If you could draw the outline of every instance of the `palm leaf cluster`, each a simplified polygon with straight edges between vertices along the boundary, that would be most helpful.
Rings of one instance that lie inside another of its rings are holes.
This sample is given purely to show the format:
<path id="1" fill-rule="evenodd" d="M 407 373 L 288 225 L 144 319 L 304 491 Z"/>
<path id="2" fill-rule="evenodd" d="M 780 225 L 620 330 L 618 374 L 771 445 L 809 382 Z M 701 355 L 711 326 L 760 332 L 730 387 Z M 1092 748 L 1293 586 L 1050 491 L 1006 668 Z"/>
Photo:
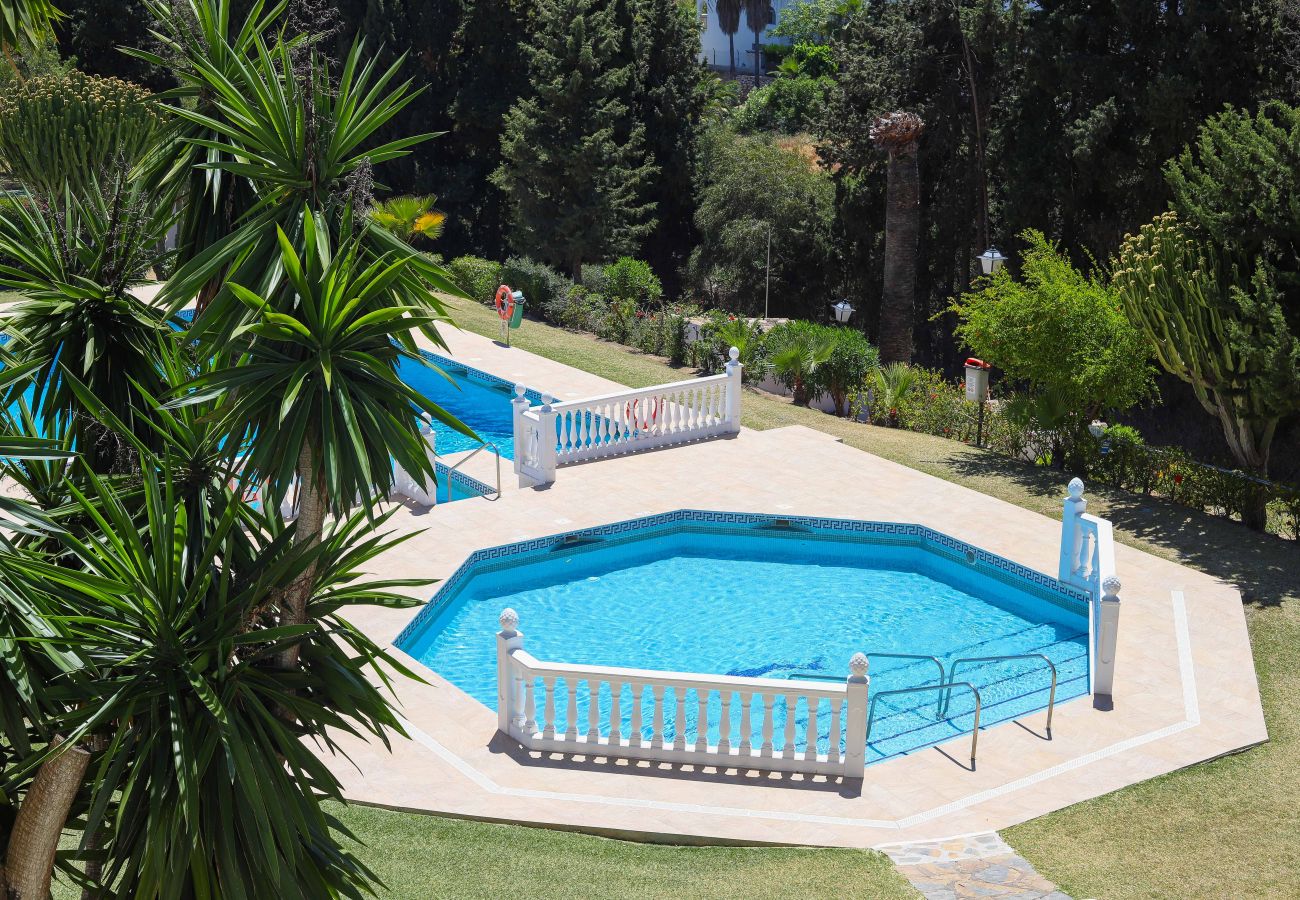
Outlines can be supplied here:
<path id="1" fill-rule="evenodd" d="M 398 364 L 424 364 L 417 338 L 437 342 L 443 308 L 431 290 L 455 290 L 447 274 L 407 242 L 435 231 L 431 197 L 407 229 L 380 227 L 370 214 L 373 172 L 430 135 L 380 141 L 375 136 L 415 94 L 358 46 L 337 63 L 285 26 L 284 6 L 255 2 L 243 17 L 229 0 L 151 0 L 157 48 L 134 53 L 172 71 L 179 88 L 147 101 L 167 120 L 133 165 L 71 172 L 0 207 L 0 285 L 22 296 L 0 312 L 0 473 L 18 488 L 0 506 L 0 895 L 45 896 L 61 830 L 80 835 L 75 847 L 58 851 L 57 870 L 94 897 L 356 897 L 371 892 L 375 877 L 351 856 L 347 832 L 321 808 L 323 799 L 341 799 L 339 784 L 323 760 L 340 734 L 383 740 L 402 728 L 386 697 L 390 678 L 411 673 L 348 623 L 344 610 L 358 602 L 402 608 L 416 582 L 366 580 L 361 573 L 397 541 L 382 532 L 393 462 L 432 479 L 435 470 L 419 431 L 421 413 L 466 429 L 398 378 Z M 44 137 L 21 127 L 4 138 L 34 147 Z M 147 280 L 175 267 L 155 298 Z M 281 499 L 296 494 L 298 514 L 285 519 Z M 199 305 L 191 327 L 176 314 Z M 90 124 L 116 129 L 107 115 Z"/>

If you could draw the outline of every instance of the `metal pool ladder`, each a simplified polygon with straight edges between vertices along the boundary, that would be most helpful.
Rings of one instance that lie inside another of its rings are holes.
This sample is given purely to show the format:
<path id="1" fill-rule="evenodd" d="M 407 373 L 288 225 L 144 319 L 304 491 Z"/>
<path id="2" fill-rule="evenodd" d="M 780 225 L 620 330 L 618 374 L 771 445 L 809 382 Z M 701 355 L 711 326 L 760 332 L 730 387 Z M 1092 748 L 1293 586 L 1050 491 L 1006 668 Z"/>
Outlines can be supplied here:
<path id="1" fill-rule="evenodd" d="M 447 493 L 445 502 L 452 502 L 452 489 L 454 473 L 466 462 L 485 449 L 491 449 L 496 459 L 496 493 L 490 500 L 495 501 L 501 496 L 501 456 L 497 447 L 494 443 L 483 441 L 479 446 L 448 468 L 448 472 L 446 480 Z"/>
<path id="2" fill-rule="evenodd" d="M 970 756 L 972 769 L 975 764 L 982 703 L 979 690 L 970 682 L 949 681 L 936 685 L 928 685 L 877 692 L 871 698 L 866 729 L 866 744 L 870 744 L 871 730 L 877 703 L 881 697 L 909 694 L 932 690 L 944 692 L 941 696 L 948 697 L 953 688 L 965 688 L 970 690 L 975 698 L 974 718 Z"/>
<path id="3" fill-rule="evenodd" d="M 1052 720 L 1054 709 L 1054 703 L 1058 677 L 1056 666 L 1047 655 L 1040 653 L 1023 654 L 1001 655 L 984 657 L 962 658 L 955 661 L 949 666 L 948 675 L 949 679 L 955 679 L 956 671 L 959 666 L 964 663 L 979 663 L 1034 659 L 1040 659 L 1047 664 L 1051 672 L 1051 682 L 1046 722 L 1047 737 L 1051 739 Z M 946 716 L 950 698 L 950 693 L 944 693 L 942 701 L 940 717 Z M 978 693 L 976 722 L 978 722 Z M 950 686 L 956 682 L 950 681 Z"/>

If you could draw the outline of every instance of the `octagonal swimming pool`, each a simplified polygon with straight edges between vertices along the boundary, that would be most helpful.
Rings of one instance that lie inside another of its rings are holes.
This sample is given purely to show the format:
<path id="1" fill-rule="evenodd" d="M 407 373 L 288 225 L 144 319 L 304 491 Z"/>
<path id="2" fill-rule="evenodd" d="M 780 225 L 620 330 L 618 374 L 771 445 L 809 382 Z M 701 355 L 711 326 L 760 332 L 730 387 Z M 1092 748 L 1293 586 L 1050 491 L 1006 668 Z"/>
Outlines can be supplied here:
<path id="1" fill-rule="evenodd" d="M 921 526 L 746 514 L 682 511 L 478 552 L 461 567 L 399 638 L 398 646 L 492 709 L 496 703 L 496 654 L 493 636 L 502 607 L 517 609 L 533 656 L 572 663 L 770 678 L 843 680 L 851 653 L 865 651 L 871 661 L 871 694 L 936 683 L 961 659 L 959 679 L 976 685 L 983 699 L 981 726 L 1018 717 L 1047 706 L 1052 673 L 1042 654 L 1057 668 L 1056 702 L 1088 694 L 1088 598 L 1082 591 Z M 939 691 L 883 697 L 873 725 L 868 760 L 878 760 L 935 744 L 971 730 L 974 696 L 954 691 L 946 710 L 939 707 Z M 578 691 L 579 722 L 591 699 Z"/>

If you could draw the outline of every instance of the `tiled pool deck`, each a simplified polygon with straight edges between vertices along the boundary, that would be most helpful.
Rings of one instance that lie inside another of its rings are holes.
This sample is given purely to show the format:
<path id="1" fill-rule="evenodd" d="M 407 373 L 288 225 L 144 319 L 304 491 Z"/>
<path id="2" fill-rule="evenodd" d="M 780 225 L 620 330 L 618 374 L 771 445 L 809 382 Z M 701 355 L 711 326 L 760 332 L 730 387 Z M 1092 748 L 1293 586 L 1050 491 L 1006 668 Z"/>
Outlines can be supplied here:
<path id="1" fill-rule="evenodd" d="M 981 734 L 977 771 L 966 769 L 965 744 L 942 746 L 869 768 L 861 785 L 809 778 L 572 758 L 537 758 L 495 736 L 496 714 L 426 669 L 428 685 L 400 681 L 397 693 L 412 739 L 395 739 L 392 750 L 339 736 L 350 757 L 331 761 L 352 800 L 396 808 L 673 841 L 875 846 L 986 832 L 1191 764 L 1255 744 L 1267 738 L 1240 597 L 1234 588 L 1201 573 L 1123 546 L 1116 546 L 1123 601 L 1113 710 L 1097 710 L 1087 697 L 1058 707 L 1050 742 L 1041 736 L 1041 715 L 992 727 Z M 1060 522 L 848 447 L 817 431 L 790 427 L 560 469 L 557 482 L 546 490 L 518 489 L 508 468 L 499 501 L 473 499 L 428 510 L 401 511 L 391 522 L 398 528 L 425 531 L 381 558 L 383 576 L 445 578 L 475 549 L 686 507 L 920 523 L 1047 574 L 1056 572 Z M 449 330 L 447 339 L 457 360 L 569 400 L 617 389 L 609 381 L 480 337 Z M 414 614 L 360 607 L 351 620 L 383 643 L 390 643 Z M 482 481 L 495 481 L 482 453 L 465 470 Z"/>

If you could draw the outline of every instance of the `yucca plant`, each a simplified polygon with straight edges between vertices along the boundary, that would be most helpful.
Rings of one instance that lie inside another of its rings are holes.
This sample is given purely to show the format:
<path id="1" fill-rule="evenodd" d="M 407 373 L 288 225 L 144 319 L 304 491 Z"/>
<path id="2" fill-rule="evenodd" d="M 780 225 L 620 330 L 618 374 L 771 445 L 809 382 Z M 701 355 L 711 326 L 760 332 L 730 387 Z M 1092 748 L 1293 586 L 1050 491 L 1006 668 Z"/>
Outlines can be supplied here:
<path id="1" fill-rule="evenodd" d="M 52 30 L 53 24 L 65 16 L 48 0 L 5 0 L 0 5 L 0 46 L 14 71 L 18 68 L 12 56 L 12 49 L 25 42 L 36 43 L 48 37 Z"/>
<path id="2" fill-rule="evenodd" d="M 160 96 L 171 103 L 170 110 L 178 106 L 191 109 L 204 116 L 218 115 L 217 92 L 211 89 L 197 66 L 224 71 L 232 84 L 237 84 L 241 71 L 234 61 L 251 62 L 255 36 L 274 31 L 287 2 L 269 4 L 256 0 L 241 12 L 233 8 L 232 0 L 144 0 L 155 21 L 152 34 L 158 50 L 129 49 L 125 52 L 151 65 L 170 71 L 180 85 Z M 204 122 L 178 122 L 176 148 L 169 176 L 185 186 L 178 225 L 178 265 L 192 261 L 232 232 L 240 220 L 257 202 L 256 192 L 247 179 L 222 171 L 220 164 L 237 160 L 229 150 L 213 145 L 222 137 Z M 221 287 L 221 268 L 197 290 L 197 308 L 201 312 Z"/>
<path id="3" fill-rule="evenodd" d="M 447 215 L 434 208 L 438 198 L 432 195 L 414 196 L 409 195 L 390 198 L 376 205 L 371 212 L 372 222 L 410 244 L 418 237 L 432 242 L 441 235 Z"/>
<path id="4" fill-rule="evenodd" d="M 228 288 L 253 321 L 239 329 L 228 351 L 229 364 L 201 375 L 184 386 L 176 405 L 219 400 L 217 414 L 234 447 L 246 440 L 243 470 L 251 479 L 271 485 L 268 502 L 279 503 L 298 477 L 298 543 L 309 545 L 319 537 L 328 513 L 344 514 L 357 500 L 386 495 L 393 481 L 392 461 L 417 477 L 436 477 L 416 414 L 425 413 L 471 436 L 473 432 L 402 380 L 396 370 L 401 359 L 425 365 L 424 358 L 403 346 L 400 338 L 434 321 L 424 304 L 392 305 L 389 291 L 406 275 L 411 256 L 402 253 L 366 260 L 364 238 L 346 227 L 337 250 L 315 215 L 302 213 L 306 253 L 301 256 L 290 239 L 277 225 L 278 266 L 291 286 L 297 303 L 289 308 L 245 286 L 231 283 Z M 287 615 L 295 622 L 305 621 L 305 595 L 300 586 L 286 595 Z"/>
<path id="5" fill-rule="evenodd" d="M 0 390 L 0 404 L 8 408 L 23 390 L 33 390 L 30 407 L 37 420 L 57 429 L 60 422 L 72 422 L 78 447 L 101 473 L 130 467 L 132 463 L 120 455 L 124 445 L 90 416 L 84 415 L 62 372 L 67 371 L 80 380 L 131 429 L 139 429 L 140 386 L 157 395 L 162 389 L 156 361 L 170 329 L 161 310 L 132 293 L 168 255 L 161 247 L 173 215 L 169 195 L 119 172 L 106 184 L 79 196 L 68 185 L 56 204 L 31 195 L 0 209 L 0 284 L 21 294 L 23 298 L 0 312 L 0 330 L 11 338 L 5 349 L 17 364 L 35 363 L 34 384 Z"/>
<path id="6" fill-rule="evenodd" d="M 163 292 L 172 310 L 182 308 L 213 278 L 225 272 L 229 280 L 251 290 L 281 306 L 293 304 L 292 293 L 277 262 L 280 251 L 272 237 L 277 226 L 296 248 L 305 248 L 304 208 L 324 227 L 317 232 L 333 240 L 367 213 L 373 167 L 406 154 L 410 148 L 434 135 L 419 134 L 372 146 L 373 135 L 416 97 L 408 81 L 391 88 L 403 61 L 381 71 L 372 59 L 363 62 L 363 46 L 356 44 L 333 79 L 324 63 L 302 67 L 294 58 L 292 41 L 268 46 L 259 35 L 251 35 L 247 58 L 228 48 L 221 53 L 222 64 L 190 59 L 196 85 L 213 98 L 211 113 L 179 108 L 174 113 L 193 125 L 212 131 L 216 139 L 191 138 L 189 143 L 218 152 L 220 158 L 204 166 L 248 182 L 256 200 L 226 235 L 178 269 Z M 449 274 L 383 228 L 358 230 L 365 255 L 403 254 L 410 260 L 387 292 L 390 303 L 419 305 L 430 315 L 422 333 L 437 345 L 442 343 L 432 323 L 443 315 L 443 306 L 429 289 L 462 296 Z M 224 289 L 194 321 L 193 334 L 219 348 L 250 318 L 250 312 Z M 413 336 L 400 337 L 413 348 Z"/>
<path id="7" fill-rule="evenodd" d="M 294 548 L 292 529 L 281 529 L 272 510 L 253 514 L 233 496 L 219 516 L 189 511 L 165 456 L 143 471 L 138 489 L 144 503 L 122 502 L 109 483 L 86 471 L 85 490 L 71 489 L 91 528 L 57 536 L 66 561 L 59 566 L 41 553 L 0 551 L 0 611 L 27 648 L 63 673 L 28 679 L 53 694 L 26 715 L 43 733 L 6 766 L 2 790 L 16 801 L 17 815 L 5 858 L 9 890 L 22 897 L 46 896 L 49 870 L 38 824 L 54 823 L 55 841 L 79 792 L 89 800 L 80 810 L 84 856 L 91 835 L 104 834 L 97 896 L 314 898 L 363 895 L 374 878 L 340 843 L 347 833 L 320 806 L 324 799 L 342 799 L 338 783 L 304 736 L 333 749 L 332 731 L 385 738 L 402 726 L 365 670 L 376 665 L 404 674 L 401 664 L 338 616 L 344 604 L 369 603 L 398 607 L 414 603 L 390 590 L 412 582 L 356 582 L 360 569 L 396 542 L 371 535 L 372 519 L 362 512 L 340 522 L 310 549 Z M 287 625 L 277 619 L 278 597 L 310 570 L 311 624 Z M 303 645 L 302 666 L 291 677 L 274 669 L 270 660 L 289 643 Z M 196 548 L 185 536 L 206 535 Z"/>

